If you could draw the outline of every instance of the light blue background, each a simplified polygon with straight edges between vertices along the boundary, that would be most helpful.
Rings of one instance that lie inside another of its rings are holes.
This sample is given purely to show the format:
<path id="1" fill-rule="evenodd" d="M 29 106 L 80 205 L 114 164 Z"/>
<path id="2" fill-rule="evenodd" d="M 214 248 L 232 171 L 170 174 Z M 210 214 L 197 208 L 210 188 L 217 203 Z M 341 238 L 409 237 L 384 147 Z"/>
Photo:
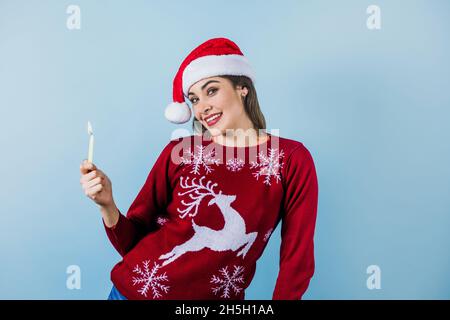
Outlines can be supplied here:
<path id="1" fill-rule="evenodd" d="M 244 1 L 118 1 L 0 1 L 0 85 L 1 131 L 0 184 L 1 204 L 0 227 L 0 299 L 106 299 L 111 288 L 110 271 L 120 258 L 106 238 L 97 205 L 85 196 L 79 183 L 79 164 L 87 155 L 86 122 L 91 120 L 96 138 L 94 161 L 112 180 L 115 202 L 125 212 L 137 194 L 156 158 L 177 128 L 190 129 L 190 123 L 178 127 L 164 119 L 163 110 L 172 98 L 172 80 L 180 63 L 190 50 L 207 39 L 219 36 L 229 37 L 237 43 L 251 62 L 257 75 L 256 88 L 269 129 L 280 129 L 280 135 L 303 142 L 313 155 L 319 179 L 319 208 L 315 239 L 316 271 L 304 299 L 448 299 L 450 295 L 449 261 L 450 164 L 450 66 L 449 59 L 450 1 Z M 258 264 L 256 275 L 247 293 L 247 299 L 271 299 L 278 270 L 279 227 Z M 67 290 L 66 285 L 66 267 L 73 264 L 81 266 L 82 290 Z M 375 3 L 381 7 L 381 30 L 368 30 L 366 7 Z M 66 9 L 71 3 L 81 7 L 81 30 L 68 30 Z M 381 290 L 368 290 L 366 268 L 373 264 L 381 267 Z"/>

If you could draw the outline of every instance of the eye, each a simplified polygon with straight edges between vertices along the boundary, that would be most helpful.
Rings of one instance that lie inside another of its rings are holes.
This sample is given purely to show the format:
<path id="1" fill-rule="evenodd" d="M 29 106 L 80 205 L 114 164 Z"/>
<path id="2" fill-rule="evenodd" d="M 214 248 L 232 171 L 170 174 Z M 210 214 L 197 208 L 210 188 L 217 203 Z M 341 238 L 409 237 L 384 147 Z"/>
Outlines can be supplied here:
<path id="1" fill-rule="evenodd" d="M 214 88 L 209 88 L 207 92 L 208 92 L 208 95 L 210 95 L 210 93 L 214 93 L 218 90 Z"/>
<path id="2" fill-rule="evenodd" d="M 192 102 L 190 103 L 195 104 L 196 103 L 198 99 L 197 98 L 193 98 L 189 100 Z"/>

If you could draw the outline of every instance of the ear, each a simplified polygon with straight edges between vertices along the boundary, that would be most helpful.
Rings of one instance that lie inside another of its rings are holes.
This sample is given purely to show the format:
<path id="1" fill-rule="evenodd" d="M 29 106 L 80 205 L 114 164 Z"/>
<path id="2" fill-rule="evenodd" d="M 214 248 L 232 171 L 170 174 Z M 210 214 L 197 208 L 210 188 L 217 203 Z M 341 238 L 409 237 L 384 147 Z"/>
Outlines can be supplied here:
<path id="1" fill-rule="evenodd" d="M 248 93 L 248 88 L 245 86 L 241 86 L 239 90 L 240 90 L 240 95 L 242 96 L 246 96 Z"/>

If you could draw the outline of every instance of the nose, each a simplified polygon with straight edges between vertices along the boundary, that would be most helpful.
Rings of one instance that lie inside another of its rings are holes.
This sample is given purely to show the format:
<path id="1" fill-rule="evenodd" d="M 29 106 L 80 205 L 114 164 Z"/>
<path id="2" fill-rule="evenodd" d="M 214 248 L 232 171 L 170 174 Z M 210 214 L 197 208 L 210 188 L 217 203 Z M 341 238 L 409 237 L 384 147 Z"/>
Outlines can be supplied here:
<path id="1" fill-rule="evenodd" d="M 206 105 L 201 106 L 200 113 L 201 117 L 203 118 L 208 115 L 210 111 L 213 108 L 209 105 L 205 104 Z"/>

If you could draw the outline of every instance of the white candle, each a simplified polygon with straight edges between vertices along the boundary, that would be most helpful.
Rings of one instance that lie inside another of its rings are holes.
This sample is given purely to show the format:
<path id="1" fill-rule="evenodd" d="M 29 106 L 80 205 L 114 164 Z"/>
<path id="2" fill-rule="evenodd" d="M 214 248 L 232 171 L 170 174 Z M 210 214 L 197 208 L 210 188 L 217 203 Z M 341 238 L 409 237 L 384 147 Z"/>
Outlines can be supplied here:
<path id="1" fill-rule="evenodd" d="M 93 153 L 94 143 L 94 139 L 92 127 L 90 122 L 88 120 L 88 123 L 87 130 L 90 137 L 89 141 L 88 158 L 88 162 L 92 163 L 93 159 Z"/>

